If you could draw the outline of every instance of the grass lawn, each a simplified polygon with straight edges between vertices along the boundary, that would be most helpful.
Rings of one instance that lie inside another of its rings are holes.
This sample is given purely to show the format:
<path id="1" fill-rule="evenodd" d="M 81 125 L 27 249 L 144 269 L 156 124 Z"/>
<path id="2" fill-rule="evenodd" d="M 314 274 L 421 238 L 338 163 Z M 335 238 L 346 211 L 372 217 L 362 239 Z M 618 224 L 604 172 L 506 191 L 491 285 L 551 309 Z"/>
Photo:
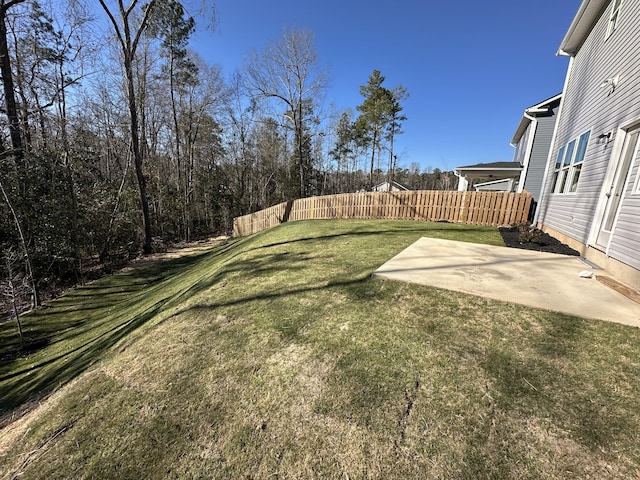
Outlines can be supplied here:
<path id="1" fill-rule="evenodd" d="M 284 478 L 405 479 L 413 478 L 479 479 L 639 478 L 640 469 L 640 329 L 578 318 L 428 287 L 369 278 L 374 269 L 422 236 L 502 245 L 497 229 L 450 224 L 391 221 L 307 221 L 287 224 L 248 238 L 233 240 L 208 252 L 116 275 L 76 291 L 23 318 L 27 337 L 36 341 L 30 355 L 13 358 L 17 340 L 15 324 L 0 324 L 0 412 L 5 412 L 0 438 L 0 478 L 215 478 L 268 479 Z"/>

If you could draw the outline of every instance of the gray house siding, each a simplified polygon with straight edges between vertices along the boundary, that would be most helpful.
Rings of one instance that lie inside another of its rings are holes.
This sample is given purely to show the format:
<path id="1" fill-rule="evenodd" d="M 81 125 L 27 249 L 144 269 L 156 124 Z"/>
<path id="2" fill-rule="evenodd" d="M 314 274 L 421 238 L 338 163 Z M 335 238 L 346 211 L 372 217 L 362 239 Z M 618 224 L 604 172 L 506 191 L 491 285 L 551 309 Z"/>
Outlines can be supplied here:
<path id="1" fill-rule="evenodd" d="M 552 115 L 537 118 L 537 126 L 533 145 L 530 157 L 524 185 L 524 189 L 528 191 L 532 194 L 534 201 L 538 202 L 541 194 L 546 164 L 548 157 L 556 121 L 556 116 L 558 108 L 552 110 Z M 533 128 L 530 124 L 529 130 Z"/>
<path id="2" fill-rule="evenodd" d="M 603 193 L 603 184 L 616 144 L 616 138 L 612 138 L 608 143 L 598 143 L 598 136 L 608 132 L 618 132 L 619 128 L 640 119 L 640 57 L 637 52 L 637 46 L 640 40 L 640 1 L 627 2 L 622 3 L 618 27 L 610 37 L 606 38 L 610 8 L 609 4 L 573 59 L 562 100 L 562 107 L 544 185 L 545 202 L 540 207 L 538 221 L 543 224 L 585 245 L 589 243 L 599 201 Z M 640 198 L 627 191 L 621 207 L 608 255 L 628 265 L 640 268 Z M 576 193 L 551 194 L 555 160 L 560 148 L 587 131 L 591 132 Z M 604 81 L 617 75 L 620 79 L 617 88 L 611 93 L 602 85 Z M 631 171 L 630 180 L 638 175 L 638 159 Z M 629 182 L 627 188 L 633 188 L 633 182 Z"/>
<path id="3" fill-rule="evenodd" d="M 640 193 L 634 193 L 633 191 L 640 173 L 640 167 L 637 155 L 635 165 L 631 170 L 626 186 L 615 230 L 615 234 L 612 239 L 610 247 L 610 255 L 635 268 L 640 269 L 640 256 L 638 252 L 640 245 Z"/>
<path id="4" fill-rule="evenodd" d="M 533 125 L 531 122 L 522 136 L 520 140 L 516 145 L 513 160 L 515 162 L 517 162 L 523 165 L 526 159 L 527 148 L 529 141 L 533 129 Z"/>
<path id="5" fill-rule="evenodd" d="M 514 161 L 522 164 L 523 168 L 519 182 L 518 191 L 525 190 L 532 194 L 536 207 L 541 197 L 547 161 L 552 140 L 560 104 L 561 94 L 558 94 L 526 109 L 510 143 L 515 147 Z"/>

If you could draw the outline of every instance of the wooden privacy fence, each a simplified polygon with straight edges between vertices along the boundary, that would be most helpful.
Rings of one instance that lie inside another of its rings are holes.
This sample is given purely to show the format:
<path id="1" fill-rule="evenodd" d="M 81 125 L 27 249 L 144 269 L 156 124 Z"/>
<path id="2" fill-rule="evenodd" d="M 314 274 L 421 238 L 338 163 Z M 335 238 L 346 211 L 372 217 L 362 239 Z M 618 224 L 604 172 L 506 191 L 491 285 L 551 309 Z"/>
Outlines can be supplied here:
<path id="1" fill-rule="evenodd" d="M 260 211 L 234 219 L 234 236 L 244 236 L 259 232 L 289 221 L 313 219 L 376 219 L 399 220 L 444 221 L 477 225 L 494 226 L 509 225 L 526 222 L 531 208 L 532 197 L 529 192 L 518 193 L 506 192 L 485 192 L 431 191 L 420 191 L 351 193 L 305 198 L 282 203 Z"/>

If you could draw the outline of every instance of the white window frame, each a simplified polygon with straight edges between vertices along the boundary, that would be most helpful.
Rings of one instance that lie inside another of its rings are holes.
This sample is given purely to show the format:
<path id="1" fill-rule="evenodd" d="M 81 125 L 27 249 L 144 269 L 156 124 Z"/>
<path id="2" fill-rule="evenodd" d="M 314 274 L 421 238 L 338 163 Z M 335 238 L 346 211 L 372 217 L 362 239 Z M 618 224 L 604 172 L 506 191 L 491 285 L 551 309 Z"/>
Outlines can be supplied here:
<path id="1" fill-rule="evenodd" d="M 591 131 L 590 130 L 573 139 L 559 149 L 554 168 L 553 185 L 552 194 L 572 194 L 577 192 L 578 184 L 581 174 L 587 149 Z"/>
<path id="2" fill-rule="evenodd" d="M 640 150 L 640 146 L 636 151 L 634 155 L 633 163 L 630 167 L 630 175 L 635 167 L 636 171 L 636 176 L 635 183 L 631 191 L 631 195 L 636 196 L 640 195 L 640 155 L 638 155 L 638 150 Z"/>
<path id="3" fill-rule="evenodd" d="M 622 4 L 622 0 L 613 0 L 608 25 L 606 38 L 609 38 L 614 32 L 619 24 L 621 6 Z"/>

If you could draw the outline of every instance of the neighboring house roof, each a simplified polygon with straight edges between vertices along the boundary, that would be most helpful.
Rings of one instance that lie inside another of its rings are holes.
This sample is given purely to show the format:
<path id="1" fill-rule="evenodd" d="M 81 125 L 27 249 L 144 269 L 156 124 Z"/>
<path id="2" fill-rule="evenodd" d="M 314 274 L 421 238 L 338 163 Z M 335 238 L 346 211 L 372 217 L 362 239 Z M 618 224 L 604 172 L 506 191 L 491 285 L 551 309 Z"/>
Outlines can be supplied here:
<path id="1" fill-rule="evenodd" d="M 521 163 L 509 161 L 511 162 L 502 162 L 482 163 L 468 166 L 456 167 L 455 171 L 467 174 L 473 172 L 486 173 L 488 177 L 489 172 L 507 173 L 514 172 L 520 172 L 522 168 Z"/>
<path id="2" fill-rule="evenodd" d="M 581 5 L 558 50 L 557 55 L 574 56 L 582 45 L 611 0 L 583 0 Z"/>
<path id="3" fill-rule="evenodd" d="M 392 182 L 391 187 L 390 189 L 389 186 L 389 182 L 386 181 L 381 183 L 374 186 L 372 190 L 378 190 L 383 187 L 387 187 L 388 191 L 392 189 L 393 188 L 395 188 L 402 191 L 406 191 L 410 190 L 410 188 L 395 181 Z"/>
<path id="4" fill-rule="evenodd" d="M 535 117 L 541 115 L 548 115 L 552 109 L 555 102 L 559 103 L 563 93 L 560 93 L 526 109 L 525 110 L 515 133 L 510 143 L 514 146 L 518 143 L 526 131 L 532 119 L 531 117 Z"/>
<path id="5" fill-rule="evenodd" d="M 500 162 L 484 163 L 460 167 L 456 168 L 454 173 L 458 178 L 458 191 L 464 191 L 468 189 L 469 180 L 474 179 L 479 179 L 494 178 L 498 179 L 511 178 L 519 178 L 521 174 L 523 167 L 520 163 L 511 161 L 512 162 Z"/>

